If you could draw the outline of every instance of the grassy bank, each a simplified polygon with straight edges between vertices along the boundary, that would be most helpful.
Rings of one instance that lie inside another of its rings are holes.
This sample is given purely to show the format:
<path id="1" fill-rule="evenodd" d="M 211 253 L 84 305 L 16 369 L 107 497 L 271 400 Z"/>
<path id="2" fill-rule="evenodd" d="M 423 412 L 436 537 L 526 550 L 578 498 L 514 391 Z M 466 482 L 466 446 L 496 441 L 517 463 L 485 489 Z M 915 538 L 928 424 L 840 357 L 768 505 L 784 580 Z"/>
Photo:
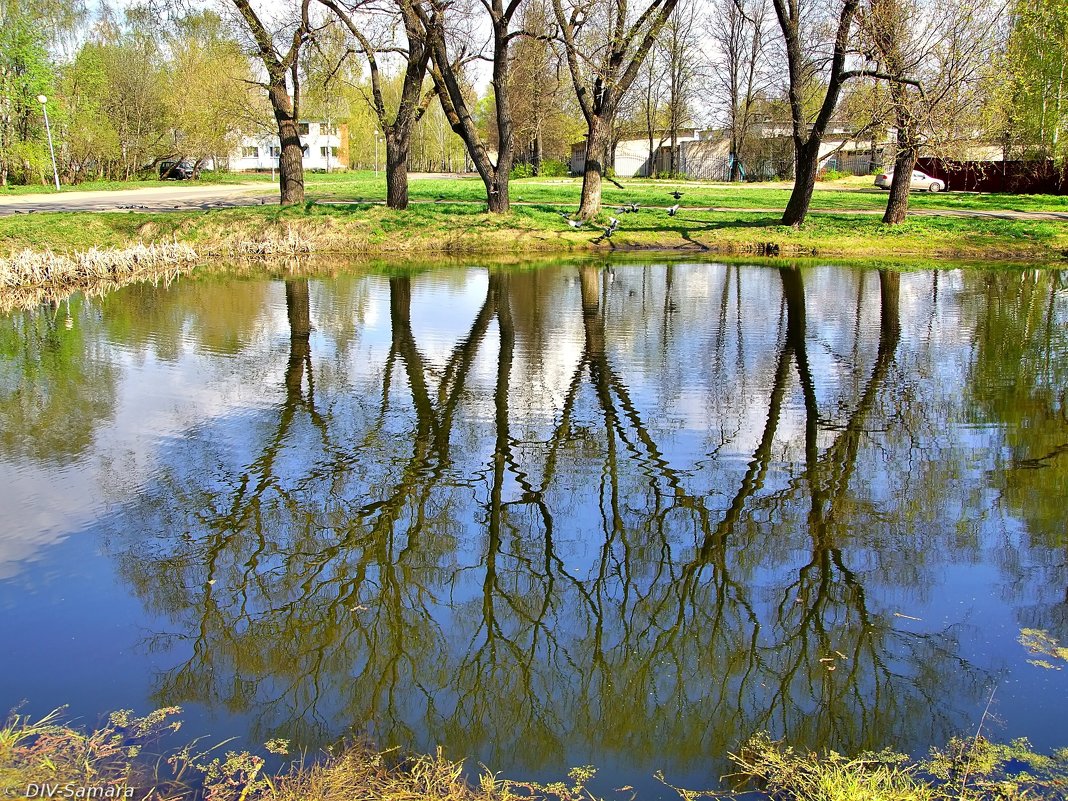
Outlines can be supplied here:
<path id="1" fill-rule="evenodd" d="M 746 211 L 683 211 L 673 218 L 660 209 L 620 215 L 620 226 L 609 239 L 593 224 L 572 231 L 561 217 L 558 204 L 520 206 L 507 215 L 488 215 L 477 203 L 442 203 L 414 205 L 402 213 L 371 204 L 308 204 L 300 209 L 265 206 L 203 211 L 148 213 L 48 213 L 0 217 L 0 253 L 26 249 L 71 252 L 97 247 L 125 247 L 135 243 L 186 242 L 204 255 L 284 252 L 290 250 L 368 255 L 509 253 L 676 249 L 717 253 L 860 257 L 915 256 L 932 258 L 1062 260 L 1068 250 L 1068 223 L 992 218 L 916 217 L 899 226 L 884 226 L 877 217 L 832 213 L 813 214 L 799 231 L 778 224 L 778 214 Z M 609 211 L 599 222 L 607 225 Z"/>
<path id="2" fill-rule="evenodd" d="M 395 750 L 383 752 L 361 743 L 350 743 L 312 758 L 302 757 L 271 770 L 266 757 L 246 751 L 224 751 L 225 742 L 213 746 L 202 740 L 159 754 L 158 745 L 179 728 L 174 706 L 140 718 L 127 711 L 112 714 L 106 724 L 90 731 L 72 727 L 55 712 L 38 721 L 16 716 L 0 729 L 0 795 L 8 797 L 144 798 L 179 800 L 201 798 L 211 801 L 511 801 L 534 798 L 549 801 L 600 801 L 588 788 L 597 771 L 589 766 L 574 768 L 558 782 L 540 783 L 504 778 L 484 767 L 476 773 L 438 751 L 435 755 L 404 755 Z M 730 757 L 737 771 L 723 780 L 724 789 L 694 790 L 675 786 L 659 772 L 655 777 L 682 799 L 756 797 L 810 801 L 1013 801 L 1041 798 L 1064 798 L 1068 782 L 1068 748 L 1051 756 L 1035 754 L 1024 739 L 1000 745 L 978 737 L 956 740 L 919 761 L 888 751 L 847 757 L 831 751 L 816 753 L 796 749 L 758 733 Z M 276 740 L 266 743 L 264 753 L 277 764 L 289 749 L 288 742 Z"/>

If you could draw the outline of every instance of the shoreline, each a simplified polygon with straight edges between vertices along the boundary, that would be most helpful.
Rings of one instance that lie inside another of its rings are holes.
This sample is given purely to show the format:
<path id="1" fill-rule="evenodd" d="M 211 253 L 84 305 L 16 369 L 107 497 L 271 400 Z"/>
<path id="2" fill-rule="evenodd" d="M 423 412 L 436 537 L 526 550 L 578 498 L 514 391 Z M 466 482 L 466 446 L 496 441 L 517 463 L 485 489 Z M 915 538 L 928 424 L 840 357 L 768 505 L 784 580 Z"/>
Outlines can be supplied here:
<path id="1" fill-rule="evenodd" d="M 610 238 L 595 224 L 564 231 L 560 212 L 548 205 L 521 207 L 506 215 L 488 215 L 479 207 L 463 203 L 419 204 L 405 211 L 392 211 L 376 204 L 307 204 L 302 207 L 247 207 L 195 212 L 54 212 L 0 219 L 0 307 L 10 306 L 11 295 L 61 296 L 107 284 L 123 284 L 173 273 L 197 271 L 204 263 L 250 259 L 305 257 L 354 261 L 393 261 L 462 258 L 508 259 L 599 258 L 646 254 L 669 257 L 818 259 L 877 261 L 885 264 L 930 261 L 940 268 L 946 261 L 1059 267 L 1068 266 L 1068 224 L 1061 222 L 917 215 L 899 226 L 885 226 L 871 215 L 813 211 L 800 230 L 781 226 L 771 214 L 755 211 L 691 211 L 673 218 L 653 210 L 624 217 Z"/>

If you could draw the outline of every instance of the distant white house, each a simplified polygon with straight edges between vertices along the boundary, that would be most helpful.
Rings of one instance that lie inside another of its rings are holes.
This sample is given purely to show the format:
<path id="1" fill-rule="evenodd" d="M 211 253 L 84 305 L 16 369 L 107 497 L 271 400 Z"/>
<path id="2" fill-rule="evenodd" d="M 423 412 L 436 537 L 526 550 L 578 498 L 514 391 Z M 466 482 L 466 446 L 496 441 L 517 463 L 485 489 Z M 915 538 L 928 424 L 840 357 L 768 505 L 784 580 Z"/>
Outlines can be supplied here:
<path id="1" fill-rule="evenodd" d="M 329 123 L 321 121 L 300 121 L 298 127 L 304 155 L 303 165 L 305 170 L 318 170 L 329 171 L 347 168 L 349 162 L 348 127 L 346 123 Z M 243 137 L 239 145 L 229 156 L 230 170 L 237 172 L 270 171 L 277 168 L 281 152 L 280 141 L 277 134 L 262 133 Z"/>
<path id="2" fill-rule="evenodd" d="M 676 172 L 689 178 L 720 181 L 729 180 L 732 163 L 727 132 L 721 129 L 701 129 L 691 126 L 678 129 L 675 133 L 676 148 L 674 166 Z M 765 179 L 793 174 L 792 126 L 788 123 L 778 123 L 767 120 L 754 126 L 751 135 L 760 144 L 754 147 L 751 141 L 747 162 L 741 165 L 742 177 Z M 821 143 L 819 154 L 821 168 L 845 170 L 864 174 L 884 160 L 887 132 L 880 132 L 873 143 L 871 138 L 855 140 L 847 125 L 831 124 Z M 615 149 L 615 174 L 621 178 L 666 173 L 672 167 L 669 131 L 657 130 L 654 134 L 652 159 L 647 133 L 630 132 L 620 137 Z M 570 164 L 572 174 L 582 174 L 585 164 L 585 142 L 573 143 Z"/>

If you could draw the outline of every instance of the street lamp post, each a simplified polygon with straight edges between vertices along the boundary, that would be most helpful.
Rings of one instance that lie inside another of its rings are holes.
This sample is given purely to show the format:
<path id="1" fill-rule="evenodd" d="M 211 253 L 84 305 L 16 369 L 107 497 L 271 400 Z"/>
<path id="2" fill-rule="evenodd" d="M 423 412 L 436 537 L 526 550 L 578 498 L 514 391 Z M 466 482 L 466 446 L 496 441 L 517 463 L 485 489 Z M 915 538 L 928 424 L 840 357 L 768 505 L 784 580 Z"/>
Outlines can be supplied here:
<path id="1" fill-rule="evenodd" d="M 379 132 L 376 128 L 374 131 L 375 145 L 375 176 L 377 179 L 379 172 Z"/>
<path id="2" fill-rule="evenodd" d="M 47 110 L 47 97 L 43 94 L 37 96 L 37 100 L 41 103 L 44 116 L 52 163 L 56 192 L 60 191 L 60 185 L 57 166 Z"/>

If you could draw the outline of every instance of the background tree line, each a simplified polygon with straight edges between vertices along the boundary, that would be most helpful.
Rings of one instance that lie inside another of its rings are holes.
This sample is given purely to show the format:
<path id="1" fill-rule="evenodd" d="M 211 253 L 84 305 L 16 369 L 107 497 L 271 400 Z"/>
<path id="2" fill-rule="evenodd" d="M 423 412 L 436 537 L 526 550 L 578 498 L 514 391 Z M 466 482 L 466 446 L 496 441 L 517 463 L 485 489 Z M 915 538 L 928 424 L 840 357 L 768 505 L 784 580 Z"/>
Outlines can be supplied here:
<path id="1" fill-rule="evenodd" d="M 18 183 L 43 182 L 49 164 L 38 95 L 49 95 L 62 180 L 127 179 L 170 157 L 221 165 L 246 132 L 272 130 L 281 138 L 280 187 L 283 204 L 303 199 L 303 162 L 297 118 L 349 120 L 351 166 L 384 166 L 391 207 L 405 206 L 407 169 L 476 170 L 484 179 L 490 211 L 507 211 L 509 175 L 559 172 L 574 143 L 585 141 L 585 169 L 580 216 L 590 218 L 600 211 L 600 181 L 613 170 L 615 145 L 624 137 L 646 139 L 651 161 L 666 144 L 665 173 L 676 174 L 679 132 L 692 127 L 717 128 L 728 142 L 731 179 L 742 179 L 743 165 L 774 142 L 797 181 L 783 222 L 803 223 L 828 130 L 891 144 L 898 176 L 905 178 L 920 151 L 952 157 L 979 143 L 998 145 L 1007 156 L 1066 162 L 1068 126 L 1068 0 L 999 5 L 989 0 L 622 0 L 466 0 L 289 0 L 285 2 L 158 0 L 124 10 L 51 0 L 0 0 L 0 180 Z M 892 190 L 887 222 L 903 219 L 907 193 L 904 183 Z"/>

